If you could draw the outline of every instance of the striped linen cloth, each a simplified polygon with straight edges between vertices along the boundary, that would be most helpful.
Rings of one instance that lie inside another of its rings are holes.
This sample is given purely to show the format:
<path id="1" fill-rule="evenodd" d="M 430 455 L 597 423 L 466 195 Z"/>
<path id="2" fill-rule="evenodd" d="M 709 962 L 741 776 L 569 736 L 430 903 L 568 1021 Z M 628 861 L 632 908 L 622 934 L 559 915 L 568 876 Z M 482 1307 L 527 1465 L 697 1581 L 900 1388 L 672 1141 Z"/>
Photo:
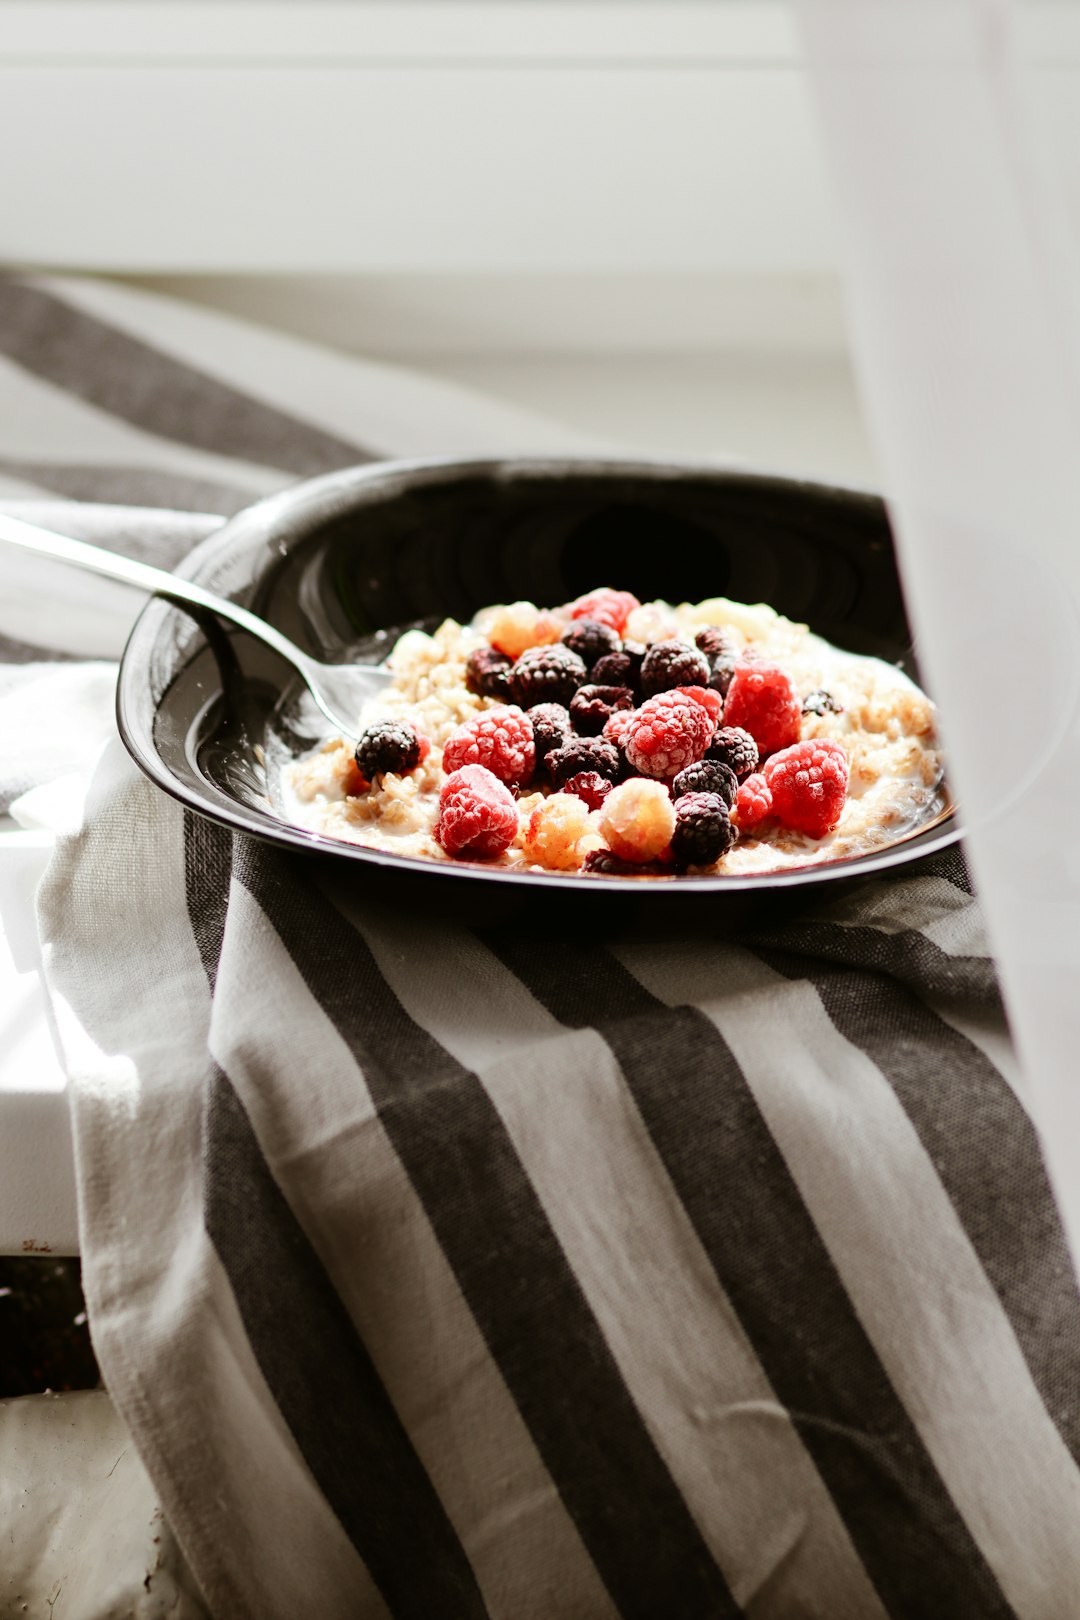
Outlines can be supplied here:
<path id="1" fill-rule="evenodd" d="M 102 1369 L 215 1616 L 262 1620 L 391 1616 L 431 1620 L 695 1620 L 699 1617 L 1075 1620 L 1080 1604 L 1080 1305 L 1001 1011 L 976 902 L 958 854 L 943 855 L 826 904 L 777 932 L 731 939 L 572 938 L 508 929 L 484 934 L 373 904 L 356 874 L 231 835 L 189 814 L 138 776 L 114 740 L 97 765 L 77 828 L 61 839 L 38 902 L 48 975 L 71 1078 L 87 1303 Z M 130 419 L 144 364 L 174 402 L 140 423 L 174 504 L 172 444 L 190 447 L 195 419 L 229 385 L 259 414 L 261 338 L 195 342 L 204 317 L 104 288 L 34 283 L 38 326 L 12 358 L 29 383 Z M 299 473 L 289 435 L 244 438 L 236 412 L 199 452 Z M 312 392 L 297 384 L 297 442 L 313 431 Z M 30 491 L 56 489 L 36 448 Z M 95 342 L 117 369 L 95 377 Z M 131 499 L 151 501 L 156 485 L 147 473 Z"/>

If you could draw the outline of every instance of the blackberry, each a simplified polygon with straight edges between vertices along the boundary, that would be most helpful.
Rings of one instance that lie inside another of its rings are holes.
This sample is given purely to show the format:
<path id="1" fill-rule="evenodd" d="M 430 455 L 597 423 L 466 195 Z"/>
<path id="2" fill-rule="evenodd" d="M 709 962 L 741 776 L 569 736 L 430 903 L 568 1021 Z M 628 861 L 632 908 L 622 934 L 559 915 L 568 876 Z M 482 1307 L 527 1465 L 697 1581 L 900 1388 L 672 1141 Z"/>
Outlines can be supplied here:
<path id="1" fill-rule="evenodd" d="M 709 662 L 703 653 L 678 640 L 655 642 L 645 654 L 641 672 L 642 689 L 646 697 L 654 696 L 661 692 L 682 686 L 707 686 L 711 674 Z"/>
<path id="2" fill-rule="evenodd" d="M 619 751 L 613 744 L 599 737 L 573 737 L 562 747 L 548 754 L 546 764 L 556 786 L 560 789 L 574 775 L 594 772 L 613 783 L 618 779 L 620 765 Z"/>
<path id="3" fill-rule="evenodd" d="M 607 849 L 594 849 L 587 853 L 581 868 L 583 872 L 604 876 L 628 876 L 635 877 L 661 875 L 666 869 L 658 862 L 636 863 L 623 860 Z"/>
<path id="4" fill-rule="evenodd" d="M 568 705 L 578 687 L 586 682 L 586 669 L 583 660 L 569 648 L 559 644 L 529 648 L 514 663 L 509 675 L 512 697 L 522 708 L 529 709 L 541 703 L 553 702 Z"/>
<path id="5" fill-rule="evenodd" d="M 628 711 L 634 709 L 634 695 L 628 686 L 590 685 L 581 686 L 570 702 L 570 718 L 576 732 L 580 735 L 591 736 L 599 734 L 612 713 L 619 711 Z"/>
<path id="6" fill-rule="evenodd" d="M 489 646 L 482 646 L 473 650 L 468 656 L 464 679 L 467 690 L 476 695 L 505 699 L 509 697 L 509 672 L 513 662 L 508 656 Z"/>
<path id="7" fill-rule="evenodd" d="M 757 769 L 759 758 L 758 748 L 752 736 L 740 727 L 722 727 L 715 732 L 703 758 L 708 761 L 718 761 L 730 767 L 740 782 Z"/>
<path id="8" fill-rule="evenodd" d="M 384 773 L 407 774 L 419 764 L 421 753 L 421 738 L 411 725 L 393 720 L 380 720 L 365 729 L 358 739 L 355 752 L 356 764 L 362 775 L 370 781 Z"/>
<path id="9" fill-rule="evenodd" d="M 636 675 L 632 661 L 628 655 L 622 652 L 607 654 L 596 661 L 590 672 L 590 681 L 594 684 L 609 686 L 625 686 L 633 690 Z"/>
<path id="10" fill-rule="evenodd" d="M 563 633 L 561 642 L 584 661 L 586 668 L 590 669 L 603 656 L 621 652 L 621 640 L 617 633 L 607 625 L 589 618 L 583 618 L 574 621 Z"/>
<path id="11" fill-rule="evenodd" d="M 729 634 L 718 626 L 707 626 L 698 631 L 695 637 L 695 644 L 711 663 L 720 657 L 734 660 L 737 652 L 737 647 Z"/>
<path id="12" fill-rule="evenodd" d="M 564 706 L 556 703 L 541 703 L 529 710 L 529 718 L 532 723 L 537 760 L 540 764 L 553 749 L 561 748 L 569 739 L 572 729 L 569 712 Z"/>
<path id="13" fill-rule="evenodd" d="M 720 693 L 721 697 L 726 697 L 729 688 L 736 668 L 736 658 L 722 653 L 712 661 L 708 685 L 712 689 Z"/>
<path id="14" fill-rule="evenodd" d="M 734 834 L 730 823 L 728 806 L 717 792 L 691 792 L 679 799 L 675 805 L 676 824 L 671 843 L 672 853 L 677 864 L 703 866 L 713 864 L 734 842 Z"/>
<path id="15" fill-rule="evenodd" d="M 803 698 L 801 707 L 803 715 L 810 715 L 821 716 L 828 712 L 837 713 L 843 712 L 842 706 L 838 704 L 831 694 L 821 688 L 808 694 Z"/>
<path id="16" fill-rule="evenodd" d="M 613 786 L 612 782 L 595 771 L 579 772 L 567 779 L 561 791 L 572 794 L 583 800 L 591 811 L 598 810 Z"/>
<path id="17" fill-rule="evenodd" d="M 734 804 L 738 785 L 736 776 L 731 767 L 721 761 L 706 758 L 689 765 L 674 778 L 671 790 L 672 798 L 677 801 L 687 794 L 716 793 L 721 797 L 729 809 Z"/>

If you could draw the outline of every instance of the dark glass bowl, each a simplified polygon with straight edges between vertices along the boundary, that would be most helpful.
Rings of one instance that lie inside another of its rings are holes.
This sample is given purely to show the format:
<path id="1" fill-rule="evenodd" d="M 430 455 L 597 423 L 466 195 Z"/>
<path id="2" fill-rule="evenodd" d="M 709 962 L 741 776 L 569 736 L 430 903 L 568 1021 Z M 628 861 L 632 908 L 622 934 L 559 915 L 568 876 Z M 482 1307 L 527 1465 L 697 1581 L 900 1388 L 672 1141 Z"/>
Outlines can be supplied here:
<path id="1" fill-rule="evenodd" d="M 485 604 L 522 599 L 555 605 L 603 582 L 631 590 L 642 600 L 694 601 L 717 595 L 768 604 L 843 648 L 894 662 L 920 682 L 883 503 L 871 494 L 754 473 L 645 461 L 450 459 L 369 466 L 306 482 L 239 513 L 190 555 L 181 572 L 253 609 L 319 659 L 379 661 L 406 627 L 434 628 L 448 614 L 464 622 Z M 495 911 L 546 895 L 557 908 L 578 901 L 609 906 L 618 895 L 656 916 L 674 900 L 725 918 L 760 913 L 765 901 L 821 894 L 820 886 L 899 866 L 954 842 L 961 833 L 946 789 L 924 826 L 872 854 L 776 873 L 643 880 L 532 873 L 470 862 L 429 862 L 334 840 L 291 825 L 277 806 L 276 781 L 281 765 L 316 740 L 321 726 L 289 668 L 249 637 L 156 600 L 147 604 L 133 630 L 121 666 L 117 700 L 120 731 L 136 762 L 156 783 L 192 809 L 238 831 L 357 865 L 375 887 L 411 904 L 475 910 L 478 894 Z"/>

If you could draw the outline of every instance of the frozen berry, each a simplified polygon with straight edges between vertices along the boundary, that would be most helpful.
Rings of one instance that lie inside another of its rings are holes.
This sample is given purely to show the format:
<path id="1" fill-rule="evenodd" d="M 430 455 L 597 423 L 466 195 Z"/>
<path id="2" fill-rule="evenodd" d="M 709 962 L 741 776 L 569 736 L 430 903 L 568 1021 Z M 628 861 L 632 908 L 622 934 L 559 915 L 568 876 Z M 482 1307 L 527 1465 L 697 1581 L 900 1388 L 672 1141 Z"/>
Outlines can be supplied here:
<path id="1" fill-rule="evenodd" d="M 742 662 L 737 665 L 725 701 L 724 717 L 728 725 L 745 729 L 754 739 L 762 758 L 793 745 L 800 738 L 801 706 L 788 675 L 779 666 L 763 662 Z"/>
<path id="2" fill-rule="evenodd" d="M 633 710 L 615 710 L 604 724 L 602 735 L 605 739 L 614 744 L 617 748 L 622 749 L 628 729 L 634 723 L 635 715 Z"/>
<path id="3" fill-rule="evenodd" d="M 711 663 L 717 658 L 722 657 L 734 660 L 737 652 L 737 647 L 734 640 L 728 632 L 717 626 L 705 626 L 695 634 L 695 644 Z"/>
<path id="4" fill-rule="evenodd" d="M 581 797 L 568 792 L 559 792 L 550 796 L 534 809 L 529 819 L 522 843 L 523 853 L 530 862 L 553 870 L 576 870 L 582 863 L 583 855 L 579 848 L 580 841 L 593 831 L 589 807 Z"/>
<path id="5" fill-rule="evenodd" d="M 679 640 L 656 641 L 648 650 L 642 665 L 641 678 L 642 690 L 647 698 L 660 692 L 683 686 L 706 686 L 710 677 L 710 667 L 708 661 L 700 651 Z"/>
<path id="6" fill-rule="evenodd" d="M 679 799 L 674 807 L 675 827 L 671 840 L 672 853 L 677 864 L 703 866 L 712 864 L 724 854 L 734 841 L 728 806 L 718 792 L 690 792 Z"/>
<path id="7" fill-rule="evenodd" d="M 625 686 L 636 692 L 639 688 L 640 666 L 641 659 L 636 659 L 625 651 L 608 654 L 597 660 L 590 672 L 590 681 L 595 684 Z"/>
<path id="8" fill-rule="evenodd" d="M 568 708 L 556 703 L 545 703 L 537 705 L 529 710 L 529 719 L 532 723 L 537 760 L 541 764 L 551 751 L 564 745 L 569 738 L 572 730 Z"/>
<path id="9" fill-rule="evenodd" d="M 578 598 L 568 606 L 572 619 L 589 618 L 607 625 L 619 635 L 623 632 L 629 615 L 641 605 L 637 598 L 629 592 L 615 590 L 609 587 L 602 587 Z"/>
<path id="10" fill-rule="evenodd" d="M 468 655 L 465 672 L 465 683 L 467 690 L 476 695 L 506 699 L 509 694 L 508 674 L 512 661 L 507 655 L 489 646 L 479 646 Z"/>
<path id="11" fill-rule="evenodd" d="M 773 813 L 784 826 L 814 838 L 821 838 L 837 825 L 846 799 L 849 775 L 848 757 L 840 744 L 825 738 L 799 743 L 773 755 L 765 765 L 764 776 L 772 797 Z"/>
<path id="12" fill-rule="evenodd" d="M 355 763 L 362 776 L 371 781 L 377 776 L 390 772 L 404 775 L 417 767 L 421 758 L 421 737 L 409 723 L 386 719 L 377 721 L 363 730 L 358 739 L 355 752 Z"/>
<path id="13" fill-rule="evenodd" d="M 587 670 L 591 670 L 595 663 L 604 656 L 618 654 L 621 649 L 620 637 L 610 626 L 597 620 L 586 618 L 574 619 L 561 636 L 562 643 L 581 658 Z"/>
<path id="14" fill-rule="evenodd" d="M 564 791 L 575 795 L 584 801 L 590 810 L 598 810 L 608 793 L 612 790 L 613 784 L 595 771 L 582 772 L 567 779 L 564 785 Z"/>
<path id="15" fill-rule="evenodd" d="M 533 731 L 529 718 L 516 706 L 500 706 L 485 711 L 458 726 L 443 745 L 443 769 L 451 773 L 467 765 L 481 765 L 508 786 L 521 787 L 530 780 L 535 770 L 536 755 Z"/>
<path id="16" fill-rule="evenodd" d="M 633 692 L 627 687 L 592 685 L 583 685 L 571 700 L 569 712 L 574 729 L 581 735 L 596 735 L 600 733 L 613 713 L 632 710 L 634 706 Z"/>
<path id="17" fill-rule="evenodd" d="M 620 757 L 618 749 L 610 742 L 602 738 L 587 738 L 573 737 L 563 747 L 548 754 L 546 764 L 556 786 L 561 787 L 572 777 L 580 773 L 594 772 L 613 782 L 617 779 L 620 767 Z"/>
<path id="18" fill-rule="evenodd" d="M 729 809 L 734 803 L 738 786 L 735 774 L 730 767 L 718 761 L 705 758 L 690 765 L 680 772 L 672 784 L 671 791 L 673 800 L 677 801 L 687 794 L 718 793 Z"/>
<path id="19" fill-rule="evenodd" d="M 843 713 L 842 707 L 829 692 L 822 689 L 818 689 L 804 696 L 801 706 L 803 715 L 821 716 L 827 713 Z"/>
<path id="20" fill-rule="evenodd" d="M 652 861 L 668 849 L 675 826 L 675 811 L 669 795 L 660 782 L 636 776 L 614 788 L 607 796 L 599 813 L 599 829 L 612 852 L 623 859 L 639 862 Z"/>
<path id="21" fill-rule="evenodd" d="M 660 862 L 634 862 L 623 860 L 604 847 L 590 851 L 585 857 L 582 866 L 583 871 L 591 874 L 603 876 L 626 876 L 639 877 L 661 875 L 667 870 Z"/>
<path id="22" fill-rule="evenodd" d="M 439 814 L 434 836 L 446 853 L 452 856 L 466 855 L 484 859 L 495 858 L 513 843 L 518 829 L 517 804 L 508 788 L 483 766 L 471 764 L 454 771 L 447 779 L 440 793 Z"/>
<path id="23" fill-rule="evenodd" d="M 519 602 L 497 609 L 485 626 L 487 636 L 492 646 L 513 660 L 528 649 L 558 642 L 562 627 L 561 622 L 548 611 L 539 609 L 531 602 Z"/>
<path id="24" fill-rule="evenodd" d="M 723 654 L 712 660 L 709 687 L 714 690 L 723 698 L 728 694 L 737 663 L 737 659 Z"/>
<path id="25" fill-rule="evenodd" d="M 724 726 L 715 732 L 704 756 L 707 760 L 716 760 L 730 767 L 738 780 L 743 780 L 758 768 L 759 758 L 757 745 L 749 732 L 735 726 Z"/>
<path id="26" fill-rule="evenodd" d="M 630 765 L 641 776 L 670 780 L 689 764 L 702 757 L 712 734 L 712 722 L 707 712 L 699 703 L 676 692 L 664 692 L 650 699 L 636 711 L 624 737 L 623 746 Z"/>
<path id="27" fill-rule="evenodd" d="M 741 833 L 747 833 L 772 815 L 772 796 L 764 776 L 760 773 L 753 773 L 740 785 L 731 814 L 731 819 Z"/>
<path id="28" fill-rule="evenodd" d="M 581 658 L 564 645 L 528 649 L 515 663 L 510 673 L 511 690 L 516 702 L 527 709 L 541 703 L 553 702 L 568 706 L 577 688 L 585 682 L 586 670 Z"/>
<path id="29" fill-rule="evenodd" d="M 719 694 L 710 688 L 698 686 L 681 686 L 674 689 L 683 695 L 688 697 L 702 705 L 708 713 L 714 727 L 718 724 L 722 714 L 723 703 Z"/>

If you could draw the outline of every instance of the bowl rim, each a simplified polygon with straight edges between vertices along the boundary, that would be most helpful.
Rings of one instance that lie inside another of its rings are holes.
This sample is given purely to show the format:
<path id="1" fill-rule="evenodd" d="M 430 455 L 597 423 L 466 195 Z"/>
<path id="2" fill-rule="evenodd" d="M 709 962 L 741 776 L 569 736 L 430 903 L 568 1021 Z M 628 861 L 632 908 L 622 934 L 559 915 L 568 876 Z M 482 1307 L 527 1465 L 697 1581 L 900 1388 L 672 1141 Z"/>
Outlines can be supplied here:
<path id="1" fill-rule="evenodd" d="M 154 784 L 187 808 L 226 827 L 276 845 L 408 873 L 550 890 L 553 878 L 560 888 L 589 893 L 750 894 L 868 876 L 930 856 L 958 843 L 964 832 L 955 800 L 933 820 L 915 827 L 880 850 L 784 869 L 742 874 L 621 876 L 524 870 L 475 861 L 438 861 L 371 848 L 286 823 L 264 821 L 257 812 L 225 796 L 212 803 L 174 775 L 162 759 L 138 709 L 152 652 L 163 625 L 184 609 L 154 596 L 143 606 L 132 627 L 120 661 L 115 700 L 117 727 L 130 757 Z M 394 458 L 343 469 L 305 480 L 256 500 L 227 519 L 181 560 L 174 572 L 196 580 L 253 528 L 268 535 L 286 517 L 299 540 L 339 511 L 342 496 L 366 485 L 432 479 L 449 472 L 462 477 L 521 472 L 603 476 L 738 477 L 767 488 L 805 489 L 821 495 L 882 503 L 881 493 L 867 487 L 835 483 L 771 471 L 733 460 L 561 453 L 536 455 L 454 456 Z"/>

